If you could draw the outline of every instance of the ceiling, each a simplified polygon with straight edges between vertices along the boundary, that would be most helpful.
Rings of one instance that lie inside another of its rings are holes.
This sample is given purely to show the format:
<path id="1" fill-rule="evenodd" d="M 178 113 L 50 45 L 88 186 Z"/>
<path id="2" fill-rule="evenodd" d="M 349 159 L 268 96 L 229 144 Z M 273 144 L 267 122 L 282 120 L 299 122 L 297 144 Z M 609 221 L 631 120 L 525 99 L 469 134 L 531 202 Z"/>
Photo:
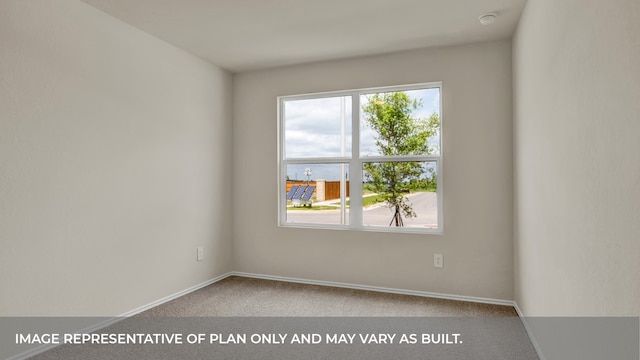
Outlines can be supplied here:
<path id="1" fill-rule="evenodd" d="M 81 0 L 106 13 L 202 58 L 233 72 L 240 72 L 287 65 L 386 53 L 420 48 L 455 45 L 511 38 L 515 29 L 526 0 Z M 492 11 L 498 15 L 494 24 L 486 26 L 479 24 L 478 16 Z"/>

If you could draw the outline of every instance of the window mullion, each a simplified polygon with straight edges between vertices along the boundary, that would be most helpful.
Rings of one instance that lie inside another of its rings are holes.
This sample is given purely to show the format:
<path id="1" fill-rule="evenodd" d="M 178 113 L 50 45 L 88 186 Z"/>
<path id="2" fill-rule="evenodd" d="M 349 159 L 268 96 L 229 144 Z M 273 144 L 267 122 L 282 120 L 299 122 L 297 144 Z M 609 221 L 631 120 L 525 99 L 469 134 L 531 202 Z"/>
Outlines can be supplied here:
<path id="1" fill-rule="evenodd" d="M 317 158 L 308 158 L 284 159 L 283 161 L 289 164 L 305 164 L 309 163 L 326 164 L 332 164 L 349 163 L 350 157 Z"/>
<path id="2" fill-rule="evenodd" d="M 352 227 L 361 228 L 363 223 L 362 218 L 363 218 L 362 195 L 362 162 L 360 158 L 360 93 L 353 93 L 352 96 L 352 156 L 349 168 L 351 173 L 350 190 L 350 223 Z"/>
<path id="3" fill-rule="evenodd" d="M 400 156 L 370 156 L 362 158 L 363 162 L 397 162 L 418 161 L 438 161 L 441 157 L 438 155 L 402 155 Z"/>
<path id="4" fill-rule="evenodd" d="M 279 165 L 278 174 L 278 189 L 277 193 L 279 206 L 278 205 L 279 210 L 277 218 L 278 224 L 282 224 L 286 222 L 286 214 L 287 210 L 286 205 L 286 163 L 284 160 L 284 155 L 286 152 L 285 148 L 286 144 L 285 137 L 285 128 L 284 124 L 285 114 L 284 100 L 280 97 L 278 100 L 277 112 L 278 118 L 277 130 L 278 142 L 278 167 Z"/>

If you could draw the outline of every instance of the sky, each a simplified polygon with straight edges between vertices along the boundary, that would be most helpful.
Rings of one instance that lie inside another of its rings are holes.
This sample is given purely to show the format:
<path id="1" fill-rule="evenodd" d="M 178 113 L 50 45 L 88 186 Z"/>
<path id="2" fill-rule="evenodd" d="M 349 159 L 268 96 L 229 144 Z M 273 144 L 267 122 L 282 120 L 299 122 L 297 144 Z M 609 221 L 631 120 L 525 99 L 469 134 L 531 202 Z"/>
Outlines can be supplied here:
<path id="1" fill-rule="evenodd" d="M 350 96 L 336 97 L 286 101 L 284 110 L 285 146 L 285 158 L 333 157 L 351 156 L 351 145 L 352 135 L 351 129 L 352 105 Z M 306 180 L 305 169 L 311 169 L 310 179 L 340 180 L 341 165 L 333 164 L 289 164 L 286 169 L 288 178 Z M 422 100 L 422 106 L 414 112 L 414 116 L 420 118 L 428 118 L 433 112 L 440 113 L 440 88 L 431 88 L 429 89 L 411 90 L 406 92 L 410 97 Z M 378 154 L 375 142 L 375 132 L 367 126 L 361 115 L 360 124 L 360 157 L 372 156 Z M 438 139 L 434 138 L 429 140 L 432 146 L 438 146 Z M 360 101 L 364 105 L 367 101 L 367 95 L 362 95 Z M 342 128 L 344 119 L 344 136 Z"/>

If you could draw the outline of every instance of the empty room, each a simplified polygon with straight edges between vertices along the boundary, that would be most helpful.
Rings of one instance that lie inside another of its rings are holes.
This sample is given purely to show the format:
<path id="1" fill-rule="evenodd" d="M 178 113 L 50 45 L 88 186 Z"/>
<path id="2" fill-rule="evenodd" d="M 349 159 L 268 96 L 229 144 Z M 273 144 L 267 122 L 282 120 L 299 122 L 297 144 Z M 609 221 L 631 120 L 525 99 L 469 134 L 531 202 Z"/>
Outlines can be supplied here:
<path id="1" fill-rule="evenodd" d="M 324 1 L 250 0 L 0 0 L 0 359 L 309 359 L 638 359 L 640 324 L 640 2 L 636 0 L 328 0 Z"/>

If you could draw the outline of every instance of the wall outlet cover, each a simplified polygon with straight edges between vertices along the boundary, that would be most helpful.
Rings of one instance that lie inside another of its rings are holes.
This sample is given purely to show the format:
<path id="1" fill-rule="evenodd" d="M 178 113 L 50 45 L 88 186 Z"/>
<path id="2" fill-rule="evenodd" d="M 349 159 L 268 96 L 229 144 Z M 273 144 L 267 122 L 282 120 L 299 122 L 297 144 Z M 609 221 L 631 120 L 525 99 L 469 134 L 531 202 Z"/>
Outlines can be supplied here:
<path id="1" fill-rule="evenodd" d="M 443 268 L 443 254 L 434 254 L 434 267 L 437 268 Z"/>

